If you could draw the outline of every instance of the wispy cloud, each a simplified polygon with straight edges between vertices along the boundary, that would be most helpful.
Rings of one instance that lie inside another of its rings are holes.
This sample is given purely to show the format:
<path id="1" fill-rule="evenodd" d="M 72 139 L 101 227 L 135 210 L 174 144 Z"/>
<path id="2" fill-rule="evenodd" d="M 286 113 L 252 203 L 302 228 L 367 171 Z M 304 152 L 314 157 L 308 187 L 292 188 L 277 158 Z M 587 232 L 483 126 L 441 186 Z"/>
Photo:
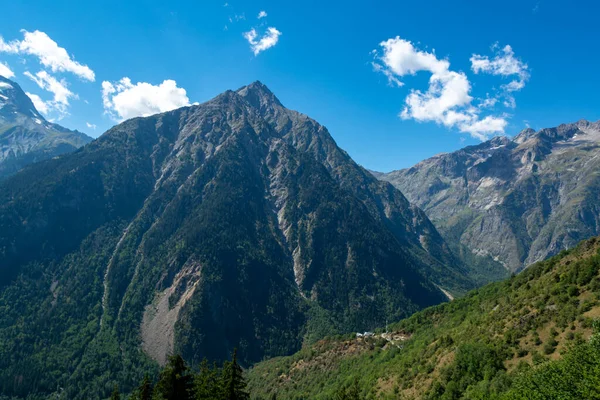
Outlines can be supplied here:
<path id="1" fill-rule="evenodd" d="M 26 92 L 27 96 L 31 99 L 34 105 L 37 110 L 38 111 L 45 115 L 47 115 L 50 111 L 48 107 L 48 104 L 44 101 L 37 95 L 32 93 Z"/>
<path id="2" fill-rule="evenodd" d="M 70 72 L 83 79 L 89 81 L 95 81 L 95 76 L 94 71 L 86 65 L 80 63 L 74 60 L 68 53 L 65 48 L 61 47 L 45 33 L 37 30 L 33 32 L 22 30 L 24 36 L 24 40 L 15 40 L 10 42 L 6 42 L 0 36 L 0 52 L 4 52 L 16 54 L 22 54 L 35 56 L 44 67 L 48 68 L 53 72 Z"/>
<path id="3" fill-rule="evenodd" d="M 15 74 L 14 73 L 9 67 L 6 63 L 0 62 L 0 76 L 7 78 L 11 79 L 10 78 L 14 77 Z"/>
<path id="4" fill-rule="evenodd" d="M 485 73 L 505 77 L 517 76 L 516 78 L 501 86 L 503 93 L 504 101 L 504 105 L 511 108 L 516 108 L 516 102 L 513 93 L 522 90 L 530 76 L 528 65 L 516 57 L 511 46 L 507 45 L 500 49 L 496 43 L 492 48 L 496 52 L 493 58 L 476 54 L 473 54 L 470 59 L 473 72 L 477 73 Z"/>
<path id="5" fill-rule="evenodd" d="M 55 110 L 59 115 L 59 120 L 68 114 L 67 109 L 68 108 L 70 99 L 74 99 L 78 98 L 77 95 L 72 92 L 68 89 L 68 85 L 64 79 L 59 80 L 44 70 L 38 72 L 34 75 L 28 71 L 23 74 L 28 77 L 36 83 L 40 88 L 53 94 L 53 100 L 45 102 L 45 107 L 40 107 L 39 111 L 45 114 Z"/>
<path id="6" fill-rule="evenodd" d="M 90 122 L 86 122 L 86 126 L 91 129 L 94 130 L 96 130 L 97 129 L 97 125 L 89 123 Z"/>
<path id="7" fill-rule="evenodd" d="M 273 27 L 269 27 L 266 32 L 261 38 L 257 40 L 258 36 L 257 32 L 254 28 L 247 32 L 243 34 L 246 39 L 250 45 L 250 47 L 254 54 L 256 56 L 263 51 L 275 46 L 278 43 L 281 32 Z"/>

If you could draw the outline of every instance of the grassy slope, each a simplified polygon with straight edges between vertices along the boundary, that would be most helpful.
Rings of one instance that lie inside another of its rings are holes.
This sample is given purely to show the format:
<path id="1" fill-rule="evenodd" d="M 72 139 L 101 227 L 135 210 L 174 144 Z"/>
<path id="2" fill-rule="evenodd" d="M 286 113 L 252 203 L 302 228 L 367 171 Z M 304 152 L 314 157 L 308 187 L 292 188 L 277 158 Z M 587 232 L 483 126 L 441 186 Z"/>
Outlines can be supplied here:
<path id="1" fill-rule="evenodd" d="M 392 345 L 380 338 L 364 340 L 347 336 L 324 340 L 289 357 L 280 357 L 260 363 L 247 373 L 253 395 L 267 398 L 276 390 L 279 399 L 329 399 L 340 387 L 350 385 L 356 378 L 366 398 L 493 398 L 495 394 L 506 392 L 520 370 L 558 358 L 571 343 L 590 336 L 592 320 L 600 316 L 600 278 L 598 274 L 600 263 L 600 239 L 595 238 L 585 242 L 546 261 L 535 264 L 520 274 L 507 280 L 485 286 L 456 301 L 429 308 L 389 327 L 390 330 L 411 335 L 409 340 Z"/>

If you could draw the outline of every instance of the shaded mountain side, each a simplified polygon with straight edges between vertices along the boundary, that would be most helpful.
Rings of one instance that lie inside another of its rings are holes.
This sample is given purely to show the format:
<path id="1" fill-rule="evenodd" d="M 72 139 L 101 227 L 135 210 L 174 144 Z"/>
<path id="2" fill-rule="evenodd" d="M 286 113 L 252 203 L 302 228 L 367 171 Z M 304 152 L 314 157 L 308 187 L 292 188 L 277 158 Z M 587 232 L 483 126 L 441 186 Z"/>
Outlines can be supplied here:
<path id="1" fill-rule="evenodd" d="M 173 353 L 180 353 L 194 365 L 205 357 L 212 360 L 225 360 L 235 347 L 244 366 L 271 356 L 289 354 L 324 334 L 369 329 L 447 299 L 440 287 L 456 295 L 474 286 L 426 215 L 389 184 L 377 180 L 339 149 L 325 128 L 305 115 L 286 109 L 266 87 L 258 82 L 234 92 L 229 91 L 204 104 L 124 122 L 75 153 L 34 165 L 0 185 L 0 308 L 6 311 L 0 315 L 0 393 L 21 396 L 34 392 L 53 394 L 58 385 L 70 399 L 105 398 L 117 382 L 124 392 Z"/>
<path id="2" fill-rule="evenodd" d="M 27 165 L 73 151 L 90 142 L 91 138 L 81 132 L 69 130 L 57 124 L 48 122 L 36 109 L 29 97 L 25 94 L 17 83 L 0 76 L 0 180 L 12 175 Z"/>
<path id="3" fill-rule="evenodd" d="M 247 373 L 252 394 L 257 398 L 300 399 L 333 399 L 345 388 L 360 393 L 360 398 L 403 399 L 495 399 L 534 398 L 522 393 L 545 393 L 541 398 L 556 398 L 548 394 L 570 392 L 586 388 L 584 371 L 596 379 L 599 365 L 597 338 L 593 355 L 585 341 L 591 334 L 593 321 L 600 316 L 600 238 L 593 238 L 568 251 L 531 266 L 521 273 L 504 281 L 491 284 L 471 292 L 463 298 L 421 311 L 404 320 L 375 331 L 372 336 L 345 335 L 322 340 L 289 357 L 279 357 L 256 364 Z M 582 395 L 562 398 L 588 398 Z M 567 360 L 557 363 L 566 353 Z M 594 390 L 582 393 L 598 393 L 595 385 Z M 534 387 L 544 381 L 544 387 Z"/>
<path id="4" fill-rule="evenodd" d="M 600 211 L 596 201 L 600 192 L 600 124 L 583 121 L 538 131 L 527 128 L 513 139 L 498 137 L 476 146 L 471 146 L 452 153 L 435 156 L 410 168 L 380 175 L 380 179 L 391 182 L 405 194 L 407 198 L 425 211 L 457 254 L 471 253 L 470 257 L 491 259 L 501 264 L 509 271 L 518 271 L 528 265 L 576 245 L 579 241 L 600 234 Z"/>

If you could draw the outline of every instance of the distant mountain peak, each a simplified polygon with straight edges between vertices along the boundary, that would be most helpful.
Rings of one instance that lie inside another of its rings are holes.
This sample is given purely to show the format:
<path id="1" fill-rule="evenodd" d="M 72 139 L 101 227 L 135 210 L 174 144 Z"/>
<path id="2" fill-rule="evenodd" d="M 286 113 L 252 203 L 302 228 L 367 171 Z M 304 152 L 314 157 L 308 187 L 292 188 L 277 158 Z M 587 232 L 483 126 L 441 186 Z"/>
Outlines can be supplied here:
<path id="1" fill-rule="evenodd" d="M 5 120 L 14 122 L 17 118 L 19 114 L 29 118 L 34 118 L 38 119 L 40 124 L 46 121 L 44 117 L 38 112 L 30 98 L 27 95 L 16 82 L 10 80 L 0 75 L 0 118 Z"/>
<path id="2" fill-rule="evenodd" d="M 579 121 L 537 130 L 529 128 L 523 130 L 504 146 L 495 139 L 473 146 L 467 147 L 441 157 L 431 157 L 408 169 L 379 175 L 380 179 L 391 182 L 405 194 L 408 199 L 424 210 L 441 231 L 455 242 L 450 245 L 465 246 L 473 254 L 501 262 L 510 271 L 517 271 L 534 262 L 572 246 L 581 240 L 600 233 L 598 222 L 597 194 L 600 188 L 597 172 L 600 168 L 600 122 Z"/>
<path id="3" fill-rule="evenodd" d="M 80 132 L 67 129 L 59 125 L 47 121 L 38 111 L 30 98 L 17 83 L 0 75 L 0 180 L 15 173 L 25 166 L 29 164 L 57 156 L 72 151 L 91 141 L 91 138 Z"/>

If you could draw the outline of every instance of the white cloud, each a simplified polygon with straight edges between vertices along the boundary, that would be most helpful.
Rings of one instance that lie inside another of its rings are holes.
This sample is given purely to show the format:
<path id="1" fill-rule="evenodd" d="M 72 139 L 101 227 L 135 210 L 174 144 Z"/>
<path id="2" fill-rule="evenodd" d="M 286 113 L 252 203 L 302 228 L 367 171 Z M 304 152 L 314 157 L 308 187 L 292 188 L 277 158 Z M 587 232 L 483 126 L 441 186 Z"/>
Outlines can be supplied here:
<path id="1" fill-rule="evenodd" d="M 60 81 L 45 71 L 39 71 L 34 75 L 27 71 L 24 74 L 31 79 L 41 88 L 50 92 L 54 94 L 54 101 L 65 105 L 69 105 L 69 98 L 76 98 L 76 95 L 69 90 L 65 81 L 63 80 Z"/>
<path id="2" fill-rule="evenodd" d="M 63 79 L 59 81 L 54 77 L 45 71 L 39 71 L 34 75 L 27 71 L 23 74 L 31 79 L 41 88 L 52 93 L 54 97 L 53 100 L 45 103 L 48 111 L 56 111 L 59 115 L 59 119 L 67 115 L 67 109 L 69 105 L 69 99 L 74 98 L 78 98 L 77 95 L 72 92 L 68 89 L 66 81 Z"/>
<path id="3" fill-rule="evenodd" d="M 483 141 L 484 140 L 488 139 L 489 135 L 496 133 L 503 132 L 507 126 L 507 122 L 505 118 L 492 116 L 487 116 L 482 119 L 476 119 L 464 124 L 460 125 L 460 129 L 462 132 L 466 132 L 479 139 Z"/>
<path id="4" fill-rule="evenodd" d="M 38 111 L 45 115 L 47 115 L 50 111 L 47 103 L 42 100 L 38 95 L 27 92 L 26 91 L 27 96 L 31 99 L 34 105 L 37 110 Z"/>
<path id="5" fill-rule="evenodd" d="M 17 53 L 18 51 L 18 41 L 11 42 L 9 43 L 4 41 L 4 40 L 0 35 L 0 52 Z"/>
<path id="6" fill-rule="evenodd" d="M 14 77 L 14 73 L 13 72 L 6 63 L 4 63 L 0 62 L 0 76 L 2 76 L 6 78 L 10 78 Z"/>
<path id="7" fill-rule="evenodd" d="M 267 15 L 268 15 L 266 11 L 262 10 L 261 10 L 258 15 L 257 18 L 260 19 L 267 17 Z"/>
<path id="8" fill-rule="evenodd" d="M 514 57 L 514 52 L 509 44 L 496 53 L 496 56 L 490 60 L 489 56 L 485 56 L 474 54 L 470 59 L 472 66 L 472 70 L 476 73 L 483 72 L 495 75 L 509 76 L 512 75 L 518 75 L 524 78 L 528 76 L 528 66 L 520 60 Z M 492 48 L 496 48 L 495 44 Z"/>
<path id="9" fill-rule="evenodd" d="M 501 86 L 505 99 L 503 103 L 505 106 L 513 108 L 516 107 L 516 102 L 512 93 L 522 90 L 530 76 L 529 74 L 528 65 L 514 56 L 514 51 L 510 45 L 506 45 L 502 49 L 498 50 L 492 59 L 488 56 L 473 54 L 470 59 L 471 63 L 471 68 L 476 74 L 483 73 L 505 77 L 515 76 L 518 78 L 512 80 L 508 83 Z M 491 49 L 497 50 L 498 47 L 496 43 Z"/>
<path id="10" fill-rule="evenodd" d="M 117 121 L 120 121 L 139 116 L 147 116 L 158 113 L 169 111 L 181 107 L 190 105 L 185 89 L 177 87 L 176 81 L 172 80 L 164 80 L 160 85 L 154 85 L 144 82 L 139 82 L 134 85 L 129 78 L 125 77 L 119 81 L 111 83 L 107 81 L 102 82 L 102 95 L 105 112 Z"/>
<path id="11" fill-rule="evenodd" d="M 92 124 L 88 122 L 86 122 L 86 126 L 91 129 L 96 130 L 97 126 L 94 124 Z"/>
<path id="12" fill-rule="evenodd" d="M 273 27 L 269 27 L 264 35 L 257 41 L 258 34 L 254 28 L 249 31 L 244 33 L 244 36 L 250 45 L 250 47 L 256 57 L 260 52 L 261 52 L 275 46 L 278 42 L 281 32 Z"/>
<path id="13" fill-rule="evenodd" d="M 503 133 L 507 123 L 503 117 L 488 116 L 480 118 L 481 107 L 472 106 L 473 98 L 470 94 L 471 84 L 464 73 L 450 70 L 450 62 L 446 59 L 439 59 L 434 52 L 428 52 L 419 50 L 409 41 L 396 37 L 380 43 L 383 52 L 374 51 L 375 59 L 373 65 L 376 71 L 383 73 L 388 79 L 390 83 L 400 86 L 404 85 L 400 78 L 423 71 L 431 73 L 428 91 L 412 90 L 405 100 L 405 106 L 399 116 L 404 119 L 412 119 L 422 122 L 432 121 L 450 128 L 455 127 L 460 131 L 482 140 L 495 133 Z M 487 106 L 492 105 L 488 101 Z"/>
<path id="14" fill-rule="evenodd" d="M 492 108 L 497 104 L 498 100 L 497 98 L 488 96 L 484 99 L 480 100 L 480 102 L 478 106 L 480 109 L 487 108 Z"/>
<path id="15" fill-rule="evenodd" d="M 7 43 L 0 36 L 0 52 L 5 52 L 19 54 L 26 54 L 36 56 L 41 64 L 49 69 L 53 72 L 69 72 L 74 74 L 85 80 L 91 81 L 95 81 L 95 73 L 86 65 L 81 64 L 73 59 L 64 48 L 61 47 L 45 33 L 37 30 L 33 32 L 22 30 L 25 38 L 21 41 L 17 40 Z"/>

